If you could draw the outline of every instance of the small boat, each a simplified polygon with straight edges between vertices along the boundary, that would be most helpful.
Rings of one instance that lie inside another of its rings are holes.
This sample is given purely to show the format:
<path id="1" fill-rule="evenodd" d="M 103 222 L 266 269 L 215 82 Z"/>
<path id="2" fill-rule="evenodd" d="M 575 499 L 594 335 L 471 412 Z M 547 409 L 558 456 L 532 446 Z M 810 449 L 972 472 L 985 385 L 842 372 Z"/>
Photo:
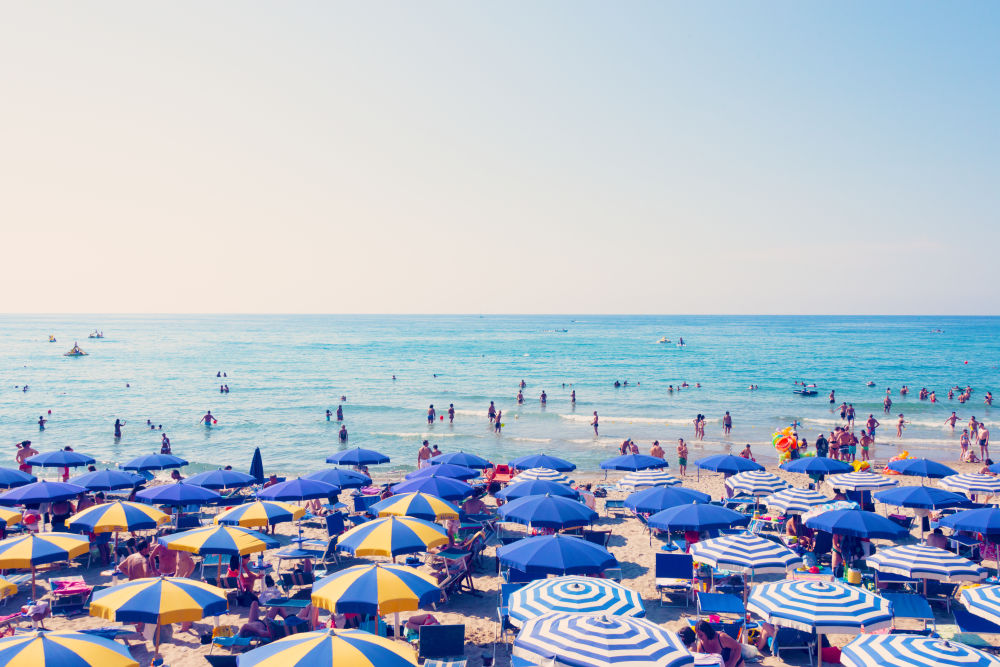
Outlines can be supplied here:
<path id="1" fill-rule="evenodd" d="M 673 342 L 669 339 L 665 337 L 661 337 L 661 339 L 657 342 L 660 344 L 665 344 Z"/>
<path id="2" fill-rule="evenodd" d="M 806 388 L 800 389 L 793 389 L 791 393 L 804 396 L 814 396 L 818 394 L 817 390 Z"/>
<path id="3" fill-rule="evenodd" d="M 87 353 L 82 350 L 76 343 L 70 351 L 64 353 L 64 356 L 73 357 L 87 356 Z"/>
<path id="4" fill-rule="evenodd" d="M 875 386 L 875 382 L 871 381 L 866 382 L 866 386 L 871 387 Z"/>
<path id="5" fill-rule="evenodd" d="M 53 335 L 49 335 L 48 338 L 48 342 L 52 343 L 53 342 L 57 342 L 55 336 Z"/>
<path id="6" fill-rule="evenodd" d="M 96 330 L 87 336 L 89 337 L 87 338 L 96 339 L 100 339 L 104 338 L 104 336 L 103 332 L 100 332 Z"/>

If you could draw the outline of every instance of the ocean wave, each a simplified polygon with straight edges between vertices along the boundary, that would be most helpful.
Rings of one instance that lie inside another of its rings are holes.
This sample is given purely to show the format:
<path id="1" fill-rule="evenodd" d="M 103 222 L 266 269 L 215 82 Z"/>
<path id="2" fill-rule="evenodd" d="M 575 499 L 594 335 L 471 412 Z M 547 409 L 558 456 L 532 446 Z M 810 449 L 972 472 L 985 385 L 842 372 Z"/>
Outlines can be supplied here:
<path id="1" fill-rule="evenodd" d="M 426 432 L 371 432 L 370 435 L 374 436 L 408 438 L 423 438 L 428 439 L 435 438 L 458 437 L 460 434 L 448 432 L 433 432 L 430 431 Z"/>

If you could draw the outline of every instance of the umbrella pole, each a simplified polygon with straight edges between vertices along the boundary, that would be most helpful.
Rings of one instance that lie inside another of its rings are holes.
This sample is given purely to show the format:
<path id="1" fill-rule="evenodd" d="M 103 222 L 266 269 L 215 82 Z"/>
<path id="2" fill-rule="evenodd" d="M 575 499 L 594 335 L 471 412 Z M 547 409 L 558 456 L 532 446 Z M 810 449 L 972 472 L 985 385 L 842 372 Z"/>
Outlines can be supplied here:
<path id="1" fill-rule="evenodd" d="M 159 657 L 160 635 L 161 628 L 162 626 L 158 623 L 155 630 L 154 639 L 154 662 Z"/>
<path id="2" fill-rule="evenodd" d="M 33 601 L 36 601 L 35 593 L 36 569 L 34 564 L 32 564 L 31 569 L 32 582 L 31 585 L 31 591 L 32 595 L 31 596 Z"/>
<path id="3" fill-rule="evenodd" d="M 817 631 L 817 645 L 816 649 L 817 657 L 817 661 L 816 663 L 817 667 L 822 667 L 822 634 Z"/>
<path id="4" fill-rule="evenodd" d="M 400 630 L 400 625 L 399 612 L 394 612 L 394 637 L 397 641 L 401 639 Z"/>

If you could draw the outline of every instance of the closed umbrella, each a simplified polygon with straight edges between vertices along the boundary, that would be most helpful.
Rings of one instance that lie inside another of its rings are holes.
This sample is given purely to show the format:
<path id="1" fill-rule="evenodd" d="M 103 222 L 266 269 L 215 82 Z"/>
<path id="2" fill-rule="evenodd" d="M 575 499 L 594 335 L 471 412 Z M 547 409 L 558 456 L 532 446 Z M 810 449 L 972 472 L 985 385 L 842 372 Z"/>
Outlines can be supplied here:
<path id="1" fill-rule="evenodd" d="M 618 562 L 608 550 L 601 546 L 579 538 L 556 534 L 525 538 L 501 547 L 497 549 L 497 557 L 502 564 L 533 576 L 580 574 L 597 574 L 609 568 L 616 566 Z"/>
<path id="2" fill-rule="evenodd" d="M 925 667 L 930 664 L 939 667 L 1000 667 L 1000 658 L 955 641 L 909 634 L 869 635 L 857 636 L 841 649 L 841 666 L 846 667 L 869 667 L 876 665 L 883 667 Z"/>
<path id="3" fill-rule="evenodd" d="M 564 459 L 544 454 L 534 454 L 516 458 L 509 463 L 510 467 L 516 470 L 527 470 L 533 468 L 545 468 L 561 472 L 570 472 L 576 469 L 576 465 Z"/>
<path id="4" fill-rule="evenodd" d="M 255 480 L 257 484 L 262 484 L 264 481 L 264 473 L 260 448 L 256 446 L 248 472 Z"/>
<path id="5" fill-rule="evenodd" d="M 597 512 L 578 501 L 559 496 L 543 495 L 545 496 L 528 496 L 507 502 L 499 508 L 498 515 L 502 520 L 521 524 L 536 528 L 548 528 L 558 530 L 589 525 L 598 518 Z"/>
<path id="6" fill-rule="evenodd" d="M 127 647 L 115 641 L 89 633 L 79 632 L 50 632 L 41 630 L 0 638 L 0 663 L 12 667 L 127 667 L 138 667 L 139 663 L 131 657 Z"/>
<path id="7" fill-rule="evenodd" d="M 636 454 L 628 454 L 604 460 L 600 464 L 600 468 L 606 470 L 616 470 L 635 471 L 651 469 L 658 469 L 668 467 L 669 463 L 665 459 L 646 455 Z"/>
<path id="8" fill-rule="evenodd" d="M 345 465 L 357 467 L 382 464 L 390 461 L 389 457 L 377 451 L 358 447 L 342 451 L 327 457 L 326 463 L 338 465 Z"/>
<path id="9" fill-rule="evenodd" d="M 238 656 L 237 663 L 240 667 L 416 667 L 416 658 L 414 650 L 404 643 L 380 637 L 361 630 L 330 630 L 301 633 L 287 636 Z"/>
<path id="10" fill-rule="evenodd" d="M 511 594 L 508 603 L 508 612 L 511 623 L 518 627 L 528 620 L 553 612 L 601 614 L 612 616 L 645 617 L 641 595 L 611 580 L 571 575 L 556 578 L 536 580 Z"/>

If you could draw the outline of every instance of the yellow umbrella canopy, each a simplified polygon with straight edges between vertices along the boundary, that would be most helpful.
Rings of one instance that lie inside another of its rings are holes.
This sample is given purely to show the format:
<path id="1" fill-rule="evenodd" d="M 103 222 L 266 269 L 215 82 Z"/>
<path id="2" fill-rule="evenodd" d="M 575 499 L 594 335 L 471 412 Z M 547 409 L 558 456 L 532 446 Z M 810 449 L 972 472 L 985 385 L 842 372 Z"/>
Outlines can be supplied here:
<path id="1" fill-rule="evenodd" d="M 266 550 L 279 545 L 275 540 L 260 533 L 236 526 L 227 526 L 213 525 L 186 531 L 165 537 L 159 538 L 159 542 L 172 550 L 201 554 L 245 555 Z"/>
<path id="2" fill-rule="evenodd" d="M 441 526 L 417 518 L 389 516 L 361 524 L 341 535 L 336 546 L 357 556 L 385 556 L 394 558 L 398 555 L 425 551 L 448 543 L 448 536 Z"/>
<path id="3" fill-rule="evenodd" d="M 11 525 L 19 523 L 22 518 L 22 513 L 5 508 L 0 508 L 0 520 L 6 525 Z"/>
<path id="4" fill-rule="evenodd" d="M 66 561 L 89 552 L 90 548 L 89 539 L 79 535 L 57 532 L 52 532 L 13 537 L 0 541 L 0 569 L 30 568 L 32 573 L 32 598 L 35 599 L 35 567 L 42 564 Z"/>
<path id="5" fill-rule="evenodd" d="M 138 662 L 133 659 L 125 646 L 114 641 L 94 635 L 76 632 L 50 632 L 41 631 L 15 635 L 0 639 L 0 663 L 8 667 L 138 667 Z"/>
<path id="6" fill-rule="evenodd" d="M 330 630 L 295 634 L 282 638 L 241 655 L 239 661 L 241 667 L 330 667 L 334 664 L 338 667 L 416 667 L 416 657 L 413 649 L 404 643 L 381 637 L 359 630 Z"/>
<path id="7" fill-rule="evenodd" d="M 354 566 L 337 572 L 313 584 L 311 601 L 316 607 L 336 613 L 352 613 L 381 615 L 403 611 L 413 611 L 424 605 L 436 603 L 440 598 L 441 591 L 434 578 L 408 566 L 382 563 Z"/>
<path id="8" fill-rule="evenodd" d="M 249 528 L 264 528 L 278 523 L 299 520 L 306 514 L 306 508 L 279 501 L 257 501 L 251 503 L 236 506 L 219 513 L 214 520 L 215 524 L 234 525 Z"/>
<path id="9" fill-rule="evenodd" d="M 71 530 L 84 530 L 95 533 L 105 533 L 153 529 L 168 522 L 171 518 L 167 514 L 149 505 L 125 501 L 117 501 L 110 503 L 95 505 L 74 514 L 67 519 L 66 524 Z"/>

